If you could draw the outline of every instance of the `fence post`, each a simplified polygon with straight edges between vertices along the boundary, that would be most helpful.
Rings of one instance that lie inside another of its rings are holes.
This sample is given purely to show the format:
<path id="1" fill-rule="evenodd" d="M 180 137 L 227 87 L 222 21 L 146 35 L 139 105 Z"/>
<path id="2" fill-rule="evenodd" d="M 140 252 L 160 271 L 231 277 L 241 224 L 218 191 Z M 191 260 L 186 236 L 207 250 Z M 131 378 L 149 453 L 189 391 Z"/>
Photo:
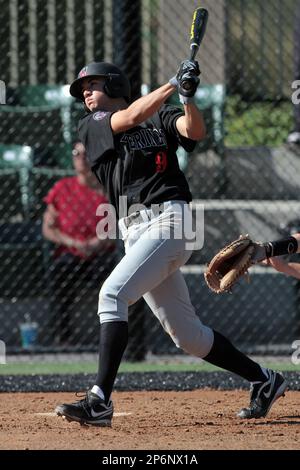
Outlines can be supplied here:
<path id="1" fill-rule="evenodd" d="M 131 83 L 132 91 L 132 100 L 134 100 L 140 96 L 141 92 L 141 8 L 141 4 L 140 0 L 113 0 L 113 60 L 114 64 L 120 67 L 128 77 Z"/>

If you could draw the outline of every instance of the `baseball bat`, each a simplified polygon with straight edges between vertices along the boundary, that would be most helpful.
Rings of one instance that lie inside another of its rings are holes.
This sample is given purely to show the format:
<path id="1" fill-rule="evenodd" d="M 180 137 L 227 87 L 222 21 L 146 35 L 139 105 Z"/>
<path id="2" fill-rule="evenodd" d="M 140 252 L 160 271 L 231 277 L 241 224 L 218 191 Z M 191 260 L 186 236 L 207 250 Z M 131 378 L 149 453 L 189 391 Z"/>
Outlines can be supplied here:
<path id="1" fill-rule="evenodd" d="M 190 56 L 189 60 L 194 61 L 195 58 L 204 37 L 206 29 L 209 14 L 207 10 L 203 8 L 198 8 L 194 11 L 193 18 L 191 27 L 190 44 Z M 191 85 L 188 81 L 182 83 L 182 87 L 186 90 L 189 90 Z"/>
<path id="2" fill-rule="evenodd" d="M 195 58 L 202 41 L 205 34 L 208 18 L 209 15 L 207 10 L 203 8 L 197 8 L 194 12 L 192 24 L 191 28 L 190 47 L 190 59 L 192 62 Z"/>

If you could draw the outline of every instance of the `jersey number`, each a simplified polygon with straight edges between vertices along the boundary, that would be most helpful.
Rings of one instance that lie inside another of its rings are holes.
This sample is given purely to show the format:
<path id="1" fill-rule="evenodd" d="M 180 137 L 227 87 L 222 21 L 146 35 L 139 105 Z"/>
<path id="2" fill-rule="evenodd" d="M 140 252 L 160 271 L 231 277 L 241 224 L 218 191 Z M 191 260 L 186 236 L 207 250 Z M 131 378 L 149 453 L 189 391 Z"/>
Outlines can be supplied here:
<path id="1" fill-rule="evenodd" d="M 167 167 L 167 154 L 164 152 L 160 152 L 156 155 L 155 159 L 156 169 L 156 173 L 161 173 L 165 171 Z"/>

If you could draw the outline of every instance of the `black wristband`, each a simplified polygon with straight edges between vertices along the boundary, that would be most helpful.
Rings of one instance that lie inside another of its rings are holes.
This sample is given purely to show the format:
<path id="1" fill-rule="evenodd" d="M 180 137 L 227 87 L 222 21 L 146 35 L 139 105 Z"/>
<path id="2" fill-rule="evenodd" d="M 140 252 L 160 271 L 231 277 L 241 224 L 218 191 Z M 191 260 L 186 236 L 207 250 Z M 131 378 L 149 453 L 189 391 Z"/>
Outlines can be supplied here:
<path id="1" fill-rule="evenodd" d="M 296 253 L 298 249 L 298 243 L 297 239 L 291 236 L 291 237 L 270 242 L 264 244 L 266 250 L 266 254 L 267 258 L 284 255 Z"/>

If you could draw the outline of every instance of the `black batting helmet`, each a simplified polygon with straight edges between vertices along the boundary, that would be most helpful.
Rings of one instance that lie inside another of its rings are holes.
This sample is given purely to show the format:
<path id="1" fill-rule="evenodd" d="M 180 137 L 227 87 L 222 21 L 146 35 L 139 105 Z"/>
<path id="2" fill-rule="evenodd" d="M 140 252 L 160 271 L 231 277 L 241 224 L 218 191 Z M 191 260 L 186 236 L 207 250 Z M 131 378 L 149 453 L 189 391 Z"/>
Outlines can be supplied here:
<path id="1" fill-rule="evenodd" d="M 84 67 L 79 73 L 77 79 L 74 80 L 70 86 L 70 94 L 79 100 L 84 101 L 82 90 L 82 83 L 84 79 L 91 77 L 105 77 L 104 91 L 109 97 L 114 98 L 123 97 L 128 103 L 130 100 L 131 90 L 130 83 L 127 77 L 118 67 L 113 64 L 104 62 L 92 62 Z"/>

